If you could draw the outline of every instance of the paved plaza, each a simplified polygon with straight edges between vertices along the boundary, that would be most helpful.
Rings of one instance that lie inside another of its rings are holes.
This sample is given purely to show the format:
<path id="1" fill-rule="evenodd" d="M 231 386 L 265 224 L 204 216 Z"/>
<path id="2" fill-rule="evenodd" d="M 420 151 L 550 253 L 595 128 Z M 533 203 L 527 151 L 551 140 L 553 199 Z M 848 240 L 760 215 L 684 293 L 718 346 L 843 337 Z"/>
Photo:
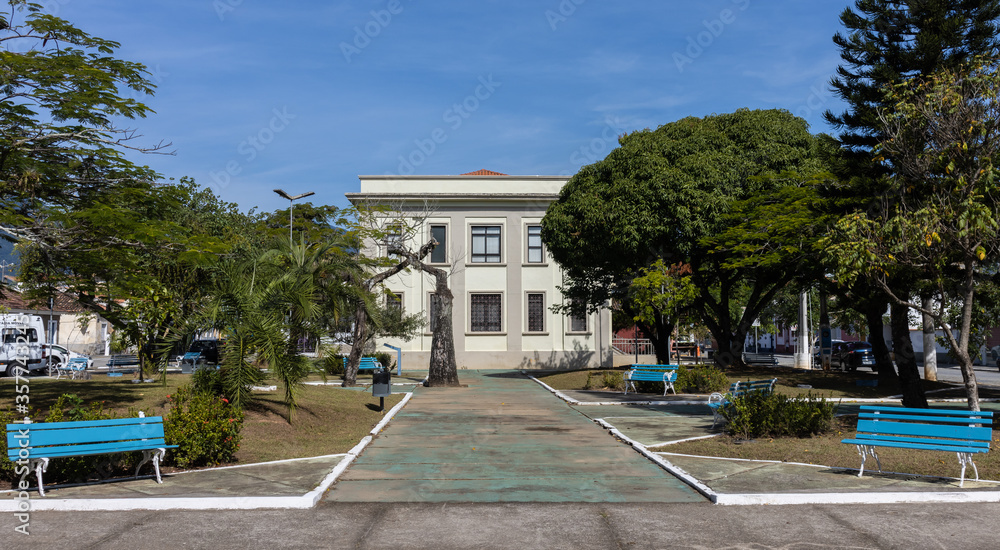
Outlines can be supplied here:
<path id="1" fill-rule="evenodd" d="M 331 547 L 470 547 L 621 548 L 636 543 L 659 545 L 682 541 L 689 546 L 724 547 L 729 535 L 758 547 L 962 548 L 968 540 L 994 540 L 986 523 L 975 523 L 976 514 L 1000 512 L 1000 491 L 994 481 L 969 482 L 960 490 L 957 480 L 873 473 L 859 479 L 855 471 L 815 466 L 688 457 L 648 451 L 647 446 L 711 433 L 711 417 L 700 396 L 637 396 L 625 403 L 619 394 L 595 392 L 554 392 L 519 372 L 461 371 L 462 388 L 416 388 L 388 422 L 376 429 L 369 444 L 349 453 L 308 459 L 171 474 L 159 485 L 152 478 L 48 489 L 46 498 L 32 498 L 32 536 L 16 539 L 29 547 L 118 548 L 152 547 L 164 537 L 179 537 L 180 547 L 243 548 L 258 539 L 276 547 L 311 547 L 309 541 Z M 0 511 L 0 526 L 14 529 L 13 509 Z M 932 523 L 903 525 L 893 518 L 924 516 Z M 834 541 L 821 533 L 838 533 Z"/>

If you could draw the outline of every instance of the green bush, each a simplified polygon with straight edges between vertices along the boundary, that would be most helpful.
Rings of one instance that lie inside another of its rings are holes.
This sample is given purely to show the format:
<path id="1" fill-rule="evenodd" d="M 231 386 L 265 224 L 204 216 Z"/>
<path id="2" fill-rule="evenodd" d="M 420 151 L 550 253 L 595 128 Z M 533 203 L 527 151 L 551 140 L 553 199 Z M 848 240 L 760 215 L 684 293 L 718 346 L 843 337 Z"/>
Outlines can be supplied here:
<path id="1" fill-rule="evenodd" d="M 7 481 L 13 481 L 15 478 L 15 464 L 7 458 L 7 447 L 6 436 L 0 439 L 0 480 Z M 21 419 L 12 411 L 8 409 L 0 409 L 0 424 L 5 426 Z"/>
<path id="2" fill-rule="evenodd" d="M 210 395 L 221 395 L 225 393 L 224 388 L 221 369 L 208 367 L 196 369 L 192 377 L 191 383 L 193 391 L 197 393 L 206 393 Z"/>
<path id="3" fill-rule="evenodd" d="M 709 365 L 698 365 L 693 367 L 679 366 L 677 379 L 674 385 L 678 393 L 695 393 L 706 394 L 714 392 L 723 392 L 728 390 L 729 384 L 728 378 L 721 370 Z"/>
<path id="4" fill-rule="evenodd" d="M 394 368 L 396 363 L 396 352 L 389 352 L 379 351 L 373 355 L 379 362 L 383 366 L 390 369 Z"/>
<path id="5" fill-rule="evenodd" d="M 624 373 L 616 371 L 612 371 L 610 372 L 604 372 L 602 376 L 602 383 L 603 387 L 618 391 L 624 391 Z"/>
<path id="6" fill-rule="evenodd" d="M 240 432 L 244 418 L 242 410 L 229 403 L 227 399 L 208 393 L 192 391 L 190 387 L 184 386 L 168 397 L 171 402 L 171 408 L 164 422 L 166 443 L 180 446 L 175 449 L 168 450 L 165 463 L 183 468 L 220 464 L 233 461 L 241 439 Z"/>
<path id="7" fill-rule="evenodd" d="M 344 362 L 345 356 L 338 354 L 334 354 L 332 355 L 327 355 L 317 360 L 319 363 L 319 367 L 329 376 L 342 376 L 344 373 Z"/>
<path id="8" fill-rule="evenodd" d="M 782 394 L 757 392 L 752 392 L 744 396 L 735 398 L 720 409 L 720 413 L 727 421 L 725 432 L 738 439 L 751 439 L 763 437 L 779 437 L 783 436 L 806 437 L 827 432 L 831 429 L 835 405 L 813 396 L 810 392 L 806 397 L 791 398 Z"/>

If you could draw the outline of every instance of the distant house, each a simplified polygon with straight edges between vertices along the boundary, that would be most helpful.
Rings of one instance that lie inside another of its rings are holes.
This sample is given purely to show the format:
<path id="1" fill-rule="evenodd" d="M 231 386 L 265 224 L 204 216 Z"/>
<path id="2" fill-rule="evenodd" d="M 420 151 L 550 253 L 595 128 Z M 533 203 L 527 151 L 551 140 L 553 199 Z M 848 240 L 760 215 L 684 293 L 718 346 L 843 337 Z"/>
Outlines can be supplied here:
<path id="1" fill-rule="evenodd" d="M 44 343 L 52 341 L 74 351 L 88 355 L 102 355 L 107 353 L 107 345 L 109 341 L 109 323 L 99 316 L 92 313 L 64 293 L 57 293 L 50 309 L 48 304 L 28 303 L 17 289 L 15 280 L 8 276 L 4 282 L 3 294 L 0 298 L 0 307 L 5 308 L 11 313 L 21 313 L 40 316 L 46 328 Z"/>
<path id="2" fill-rule="evenodd" d="M 440 244 L 426 260 L 450 273 L 449 284 L 454 297 L 453 318 L 457 362 L 460 368 L 573 368 L 611 365 L 611 323 L 610 310 L 574 317 L 552 312 L 550 307 L 564 303 L 558 287 L 563 284 L 563 274 L 545 249 L 540 236 L 542 217 L 569 178 L 560 176 L 513 176 L 485 170 L 454 176 L 360 176 L 360 192 L 345 195 L 354 204 L 385 205 L 405 216 L 426 218 L 409 244 L 414 250 L 434 237 Z M 408 342 L 390 340 L 376 343 L 379 351 L 387 351 L 383 342 L 402 348 L 404 367 L 428 365 L 431 342 L 430 312 L 434 305 L 434 280 L 428 275 L 411 271 L 394 276 L 385 283 L 395 296 L 392 300 L 407 313 L 421 312 L 427 322 L 420 336 Z M 387 253 L 384 243 L 367 243 L 370 252 Z"/>

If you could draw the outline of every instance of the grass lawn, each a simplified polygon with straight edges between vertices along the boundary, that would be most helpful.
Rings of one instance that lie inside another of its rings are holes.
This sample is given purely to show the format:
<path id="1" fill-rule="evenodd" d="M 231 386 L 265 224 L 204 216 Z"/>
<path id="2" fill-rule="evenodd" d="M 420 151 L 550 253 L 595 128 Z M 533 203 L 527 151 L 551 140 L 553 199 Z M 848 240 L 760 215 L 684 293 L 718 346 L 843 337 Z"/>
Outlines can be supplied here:
<path id="1" fill-rule="evenodd" d="M 241 447 L 236 456 L 239 463 L 245 463 L 342 453 L 356 445 L 382 418 L 385 413 L 378 411 L 380 398 L 372 397 L 370 390 L 340 388 L 333 386 L 305 386 L 299 396 L 299 405 L 289 425 L 286 419 L 286 410 L 282 402 L 283 391 L 258 392 L 259 400 L 246 410 Z M 167 396 L 190 381 L 190 375 L 168 374 L 166 387 L 161 383 L 133 384 L 130 379 L 112 379 L 96 375 L 90 380 L 59 380 L 37 377 L 29 378 L 30 402 L 34 416 L 45 416 L 50 405 L 62 394 L 77 394 L 86 404 L 102 400 L 105 408 L 126 415 L 131 407 L 155 415 L 166 415 Z M 0 378 L 0 408 L 12 408 L 14 404 L 14 378 Z M 402 399 L 402 393 L 385 398 L 386 412 Z"/>
<path id="2" fill-rule="evenodd" d="M 738 441 L 725 435 L 714 438 L 693 441 L 651 448 L 652 451 L 705 456 L 804 463 L 857 469 L 862 462 L 855 446 L 841 443 L 842 439 L 853 437 L 857 423 L 856 414 L 835 418 L 836 429 L 827 434 L 808 438 L 785 438 Z M 888 448 L 881 447 L 876 449 L 884 471 L 948 477 L 959 477 L 961 469 L 955 453 Z M 982 480 L 1000 480 L 1000 453 L 996 447 L 1000 442 L 1000 433 L 994 432 L 993 448 L 991 452 L 973 456 Z M 874 460 L 869 459 L 865 471 L 878 471 Z M 974 479 L 973 469 L 969 467 L 966 474 L 968 478 Z"/>

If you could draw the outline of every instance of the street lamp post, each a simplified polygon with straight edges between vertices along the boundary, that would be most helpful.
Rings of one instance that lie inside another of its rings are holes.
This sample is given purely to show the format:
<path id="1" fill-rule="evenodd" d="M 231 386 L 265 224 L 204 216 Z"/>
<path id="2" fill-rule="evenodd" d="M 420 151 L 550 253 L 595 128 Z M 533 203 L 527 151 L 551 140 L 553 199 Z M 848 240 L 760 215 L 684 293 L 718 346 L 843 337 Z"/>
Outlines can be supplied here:
<path id="1" fill-rule="evenodd" d="M 274 189 L 273 191 L 280 196 L 290 201 L 289 226 L 289 233 L 290 245 L 291 245 L 293 236 L 292 235 L 292 229 L 293 219 L 292 215 L 293 207 L 293 201 L 316 194 L 311 191 L 297 195 L 291 196 L 282 189 Z"/>

